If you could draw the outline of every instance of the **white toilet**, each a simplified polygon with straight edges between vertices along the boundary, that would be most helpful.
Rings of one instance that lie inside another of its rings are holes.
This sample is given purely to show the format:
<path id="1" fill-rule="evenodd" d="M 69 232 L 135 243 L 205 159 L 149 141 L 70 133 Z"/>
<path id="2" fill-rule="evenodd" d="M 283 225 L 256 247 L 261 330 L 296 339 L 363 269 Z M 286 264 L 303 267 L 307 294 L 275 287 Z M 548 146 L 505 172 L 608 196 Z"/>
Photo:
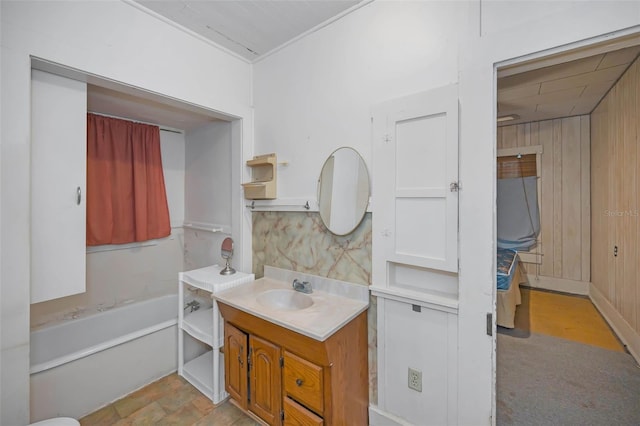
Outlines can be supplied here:
<path id="1" fill-rule="evenodd" d="M 45 420 L 30 424 L 29 426 L 78 426 L 81 424 L 77 420 L 67 417 L 59 417 Z"/>

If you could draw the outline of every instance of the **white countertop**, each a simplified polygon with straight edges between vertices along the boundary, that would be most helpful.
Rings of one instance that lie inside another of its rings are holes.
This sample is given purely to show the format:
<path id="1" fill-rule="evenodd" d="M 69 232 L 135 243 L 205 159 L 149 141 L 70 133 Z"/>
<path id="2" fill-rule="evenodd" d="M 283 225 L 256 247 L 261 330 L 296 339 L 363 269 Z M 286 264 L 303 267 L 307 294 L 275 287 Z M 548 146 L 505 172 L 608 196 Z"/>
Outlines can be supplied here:
<path id="1" fill-rule="evenodd" d="M 367 309 L 368 303 L 363 300 L 330 293 L 314 288 L 312 293 L 308 294 L 314 302 L 310 307 L 297 310 L 283 310 L 266 307 L 257 301 L 257 296 L 268 290 L 281 289 L 293 290 L 290 282 L 281 281 L 266 277 L 211 295 L 214 299 L 255 316 L 289 329 L 319 341 L 323 341 L 349 322 L 359 314 Z"/>

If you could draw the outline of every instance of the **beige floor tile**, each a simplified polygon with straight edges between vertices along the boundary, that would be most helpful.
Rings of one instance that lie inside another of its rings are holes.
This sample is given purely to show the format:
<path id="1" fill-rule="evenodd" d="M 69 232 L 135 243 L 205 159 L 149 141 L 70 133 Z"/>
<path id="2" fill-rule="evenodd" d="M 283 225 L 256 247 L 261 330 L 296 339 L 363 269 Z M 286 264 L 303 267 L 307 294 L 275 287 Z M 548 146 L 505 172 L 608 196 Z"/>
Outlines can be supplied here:
<path id="1" fill-rule="evenodd" d="M 191 405 L 187 405 L 182 407 L 173 413 L 168 415 L 161 420 L 161 424 L 164 426 L 191 426 L 203 417 L 198 410 Z"/>
<path id="2" fill-rule="evenodd" d="M 155 401 L 168 413 L 171 413 L 187 405 L 191 405 L 190 403 L 195 399 L 202 394 L 191 386 L 187 386 L 185 385 L 173 392 L 165 395 Z"/>
<path id="3" fill-rule="evenodd" d="M 138 393 L 135 395 L 130 395 L 120 400 L 116 401 L 113 405 L 120 417 L 124 419 L 133 413 L 150 404 L 153 400 L 152 396 L 145 393 Z"/>
<path id="4" fill-rule="evenodd" d="M 208 426 L 212 425 L 221 426 L 228 426 L 232 425 L 239 420 L 247 416 L 240 410 L 229 402 L 228 402 L 217 407 L 208 415 L 204 417 L 194 424 L 194 426 Z"/>
<path id="5" fill-rule="evenodd" d="M 232 426 L 262 426 L 258 423 L 249 417 L 247 416 L 243 416 L 232 424 Z"/>
<path id="6" fill-rule="evenodd" d="M 195 398 L 191 403 L 199 412 L 203 416 L 209 414 L 215 407 L 211 400 L 201 394 Z"/>
<path id="7" fill-rule="evenodd" d="M 109 426 L 114 424 L 121 419 L 120 417 L 112 404 L 105 407 L 79 420 L 82 426 Z"/>
<path id="8" fill-rule="evenodd" d="M 128 396 L 129 397 L 144 397 L 150 402 L 171 394 L 185 386 L 188 383 L 174 373 L 150 384 Z"/>
<path id="9" fill-rule="evenodd" d="M 144 407 L 131 414 L 131 415 L 115 424 L 117 426 L 146 426 L 150 425 L 161 424 L 161 420 L 168 414 L 156 402 L 152 402 Z"/>

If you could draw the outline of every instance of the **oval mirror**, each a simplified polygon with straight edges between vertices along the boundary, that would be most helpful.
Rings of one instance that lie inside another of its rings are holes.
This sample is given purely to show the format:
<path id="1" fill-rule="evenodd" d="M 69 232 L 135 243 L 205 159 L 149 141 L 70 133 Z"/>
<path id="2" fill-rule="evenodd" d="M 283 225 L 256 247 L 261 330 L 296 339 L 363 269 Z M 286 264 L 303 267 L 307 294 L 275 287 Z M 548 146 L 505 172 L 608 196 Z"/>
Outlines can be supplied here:
<path id="1" fill-rule="evenodd" d="M 348 147 L 342 147 L 334 151 L 327 159 L 322 168 L 318 182 L 318 203 L 321 220 L 330 232 L 337 235 L 346 235 L 352 232 L 361 222 L 366 212 L 370 194 L 369 174 L 365 162 L 355 149 Z"/>

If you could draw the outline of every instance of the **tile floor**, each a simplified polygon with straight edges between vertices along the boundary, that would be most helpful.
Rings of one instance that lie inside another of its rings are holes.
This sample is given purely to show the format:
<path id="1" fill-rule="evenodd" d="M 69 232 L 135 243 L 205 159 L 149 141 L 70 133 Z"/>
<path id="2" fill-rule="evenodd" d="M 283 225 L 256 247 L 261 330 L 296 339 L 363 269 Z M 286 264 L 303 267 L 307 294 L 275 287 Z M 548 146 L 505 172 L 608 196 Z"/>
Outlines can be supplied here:
<path id="1" fill-rule="evenodd" d="M 260 425 L 244 414 L 236 407 L 227 401 L 216 406 L 189 383 L 175 373 L 173 373 L 79 420 L 82 426 L 105 426 L 110 425 L 125 426 L 146 425 L 206 426 L 210 425 L 221 426 L 256 426 Z"/>
<path id="2" fill-rule="evenodd" d="M 216 406 L 185 380 L 174 373 L 147 386 L 81 419 L 81 426 L 131 425 L 232 426 L 256 426 L 260 425 L 229 402 L 225 402 Z M 589 299 L 556 293 L 522 288 L 523 304 L 518 308 L 516 316 L 516 327 L 538 333 L 569 339 L 618 351 L 624 351 L 624 348 Z"/>

